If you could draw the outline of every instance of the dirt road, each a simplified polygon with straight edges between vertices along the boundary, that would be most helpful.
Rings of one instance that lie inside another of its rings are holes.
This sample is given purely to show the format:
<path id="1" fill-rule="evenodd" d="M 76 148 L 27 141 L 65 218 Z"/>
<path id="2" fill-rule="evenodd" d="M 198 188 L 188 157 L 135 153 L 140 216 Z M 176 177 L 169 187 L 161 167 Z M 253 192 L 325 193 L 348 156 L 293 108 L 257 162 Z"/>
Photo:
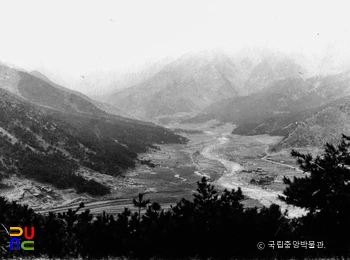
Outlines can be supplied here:
<path id="1" fill-rule="evenodd" d="M 256 140 L 265 145 L 266 145 L 265 151 L 266 155 L 262 158 L 261 159 L 261 160 L 271 163 L 283 166 L 289 168 L 290 168 L 299 172 L 303 172 L 302 170 L 294 166 L 278 162 L 272 160 L 268 160 L 267 158 L 270 154 L 269 155 L 268 150 L 269 146 L 267 145 L 262 141 L 258 138 L 255 138 Z"/>

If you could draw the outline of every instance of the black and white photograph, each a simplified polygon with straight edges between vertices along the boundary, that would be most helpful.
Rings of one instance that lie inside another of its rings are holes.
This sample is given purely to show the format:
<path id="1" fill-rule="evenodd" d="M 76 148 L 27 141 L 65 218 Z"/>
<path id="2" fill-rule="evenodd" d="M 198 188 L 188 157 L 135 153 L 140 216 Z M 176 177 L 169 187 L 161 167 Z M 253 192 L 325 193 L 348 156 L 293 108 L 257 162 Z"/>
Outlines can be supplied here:
<path id="1" fill-rule="evenodd" d="M 0 0 L 0 260 L 85 260 L 165 260 L 350 259 L 350 6 L 349 1 L 223 0 Z"/>

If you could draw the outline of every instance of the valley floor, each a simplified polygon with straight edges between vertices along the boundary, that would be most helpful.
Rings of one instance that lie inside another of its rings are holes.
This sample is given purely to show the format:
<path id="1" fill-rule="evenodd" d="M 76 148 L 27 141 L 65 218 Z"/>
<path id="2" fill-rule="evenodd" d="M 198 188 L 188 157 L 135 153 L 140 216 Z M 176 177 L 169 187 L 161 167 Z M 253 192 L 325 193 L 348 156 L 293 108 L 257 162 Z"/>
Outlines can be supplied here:
<path id="1" fill-rule="evenodd" d="M 80 202 L 85 201 L 85 208 L 90 209 L 92 213 L 100 214 L 104 211 L 110 214 L 116 214 L 123 211 L 125 207 L 133 209 L 132 200 L 139 192 L 145 192 L 147 197 L 162 204 L 163 208 L 167 208 L 174 204 L 183 197 L 190 199 L 197 186 L 196 182 L 205 176 L 220 189 L 231 189 L 240 187 L 247 198 L 243 203 L 248 207 L 257 206 L 268 206 L 272 203 L 278 204 L 284 209 L 288 209 L 290 216 L 297 216 L 303 214 L 303 210 L 285 205 L 278 197 L 285 187 L 282 181 L 283 176 L 291 177 L 303 175 L 291 157 L 290 152 L 285 150 L 278 153 L 268 154 L 268 146 L 279 141 L 282 137 L 272 137 L 267 135 L 253 136 L 231 135 L 234 125 L 229 124 L 221 125 L 214 122 L 204 124 L 192 125 L 169 125 L 168 128 L 184 129 L 180 134 L 191 140 L 185 145 L 159 145 L 160 149 L 151 151 L 140 156 L 141 160 L 151 160 L 156 166 L 152 168 L 144 164 L 138 164 L 136 168 L 126 173 L 124 177 L 117 178 L 84 170 L 79 173 L 86 177 L 97 180 L 111 187 L 111 194 L 102 198 L 97 199 L 86 195 L 78 195 L 70 191 L 56 191 L 48 187 L 28 182 L 21 183 L 18 178 L 11 181 L 13 188 L 2 193 L 10 199 L 25 203 L 40 195 L 47 196 L 48 202 L 44 204 L 31 204 L 39 212 L 46 213 L 50 211 L 64 211 L 70 208 L 75 208 Z"/>

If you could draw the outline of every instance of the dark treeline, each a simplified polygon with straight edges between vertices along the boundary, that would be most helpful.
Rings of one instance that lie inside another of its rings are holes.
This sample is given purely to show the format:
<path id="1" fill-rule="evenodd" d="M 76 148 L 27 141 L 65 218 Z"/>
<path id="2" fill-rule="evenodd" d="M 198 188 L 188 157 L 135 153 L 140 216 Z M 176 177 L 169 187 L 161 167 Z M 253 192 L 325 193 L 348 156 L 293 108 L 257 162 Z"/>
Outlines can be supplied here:
<path id="1" fill-rule="evenodd" d="M 350 168 L 349 137 L 343 136 L 341 143 L 337 146 L 327 144 L 323 155 L 316 157 L 293 152 L 303 170 L 307 173 L 304 178 L 284 179 L 287 186 L 282 199 L 288 203 L 306 208 L 309 212 L 306 216 L 294 219 L 287 218 L 277 205 L 260 208 L 244 208 L 241 201 L 245 198 L 240 189 L 236 190 L 219 192 L 204 178 L 200 181 L 192 200 L 183 199 L 169 210 L 164 211 L 158 203 L 145 200 L 141 194 L 132 202 L 140 209 L 133 213 L 128 209 L 115 217 L 105 214 L 95 217 L 87 210 L 81 212 L 83 204 L 75 210 L 69 210 L 64 213 L 41 215 L 35 213 L 26 206 L 23 206 L 0 199 L 0 222 L 6 226 L 35 226 L 35 251 L 8 251 L 8 247 L 1 251 L 2 257 L 25 255 L 46 255 L 52 257 L 83 257 L 98 258 L 110 256 L 130 256 L 138 258 L 157 257 L 161 258 L 212 257 L 243 258 L 264 257 L 268 259 L 274 258 L 342 256 L 348 258 L 350 250 Z M 268 247 L 269 241 L 323 241 L 325 248 L 306 249 L 300 248 L 280 249 Z M 9 236 L 0 236 L 0 245 L 6 245 Z M 264 250 L 258 250 L 257 242 L 264 242 L 266 246 Z M 145 209 L 145 213 L 140 215 L 141 209 Z"/>

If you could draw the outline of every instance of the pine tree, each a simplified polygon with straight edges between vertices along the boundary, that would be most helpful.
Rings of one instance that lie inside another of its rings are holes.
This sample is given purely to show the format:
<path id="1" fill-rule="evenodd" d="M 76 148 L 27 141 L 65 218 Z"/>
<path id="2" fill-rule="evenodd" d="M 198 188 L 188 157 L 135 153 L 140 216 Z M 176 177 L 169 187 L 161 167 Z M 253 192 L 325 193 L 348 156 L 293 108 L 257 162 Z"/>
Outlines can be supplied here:
<path id="1" fill-rule="evenodd" d="M 300 228 L 300 234 L 315 238 L 328 240 L 328 248 L 340 250 L 343 253 L 350 249 L 350 241 L 349 237 L 350 227 L 350 137 L 343 135 L 341 141 L 337 146 L 327 143 L 322 154 L 314 158 L 311 154 L 302 154 L 294 150 L 292 152 L 292 156 L 296 157 L 298 163 L 306 175 L 302 178 L 295 178 L 292 180 L 284 177 L 284 183 L 288 185 L 284 192 L 285 198 L 280 198 L 288 203 L 308 209 L 309 211 L 308 215 L 302 219 L 302 225 Z"/>
<path id="2" fill-rule="evenodd" d="M 338 213 L 347 212 L 350 205 L 350 137 L 343 135 L 341 142 L 337 147 L 331 144 L 327 143 L 323 154 L 314 158 L 311 154 L 302 154 L 294 150 L 292 152 L 292 156 L 297 157 L 297 161 L 301 169 L 307 174 L 302 178 L 295 178 L 292 180 L 284 177 L 284 183 L 288 185 L 284 192 L 285 198 L 280 198 L 289 203 L 306 208 L 312 212 L 329 212 Z"/>
<path id="3" fill-rule="evenodd" d="M 149 199 L 145 200 L 143 198 L 144 194 L 143 193 L 139 193 L 137 201 L 135 197 L 133 200 L 133 203 L 135 207 L 138 207 L 138 213 L 139 223 L 141 219 L 141 210 L 142 208 L 146 208 L 147 206 L 150 202 L 150 200 Z"/>

